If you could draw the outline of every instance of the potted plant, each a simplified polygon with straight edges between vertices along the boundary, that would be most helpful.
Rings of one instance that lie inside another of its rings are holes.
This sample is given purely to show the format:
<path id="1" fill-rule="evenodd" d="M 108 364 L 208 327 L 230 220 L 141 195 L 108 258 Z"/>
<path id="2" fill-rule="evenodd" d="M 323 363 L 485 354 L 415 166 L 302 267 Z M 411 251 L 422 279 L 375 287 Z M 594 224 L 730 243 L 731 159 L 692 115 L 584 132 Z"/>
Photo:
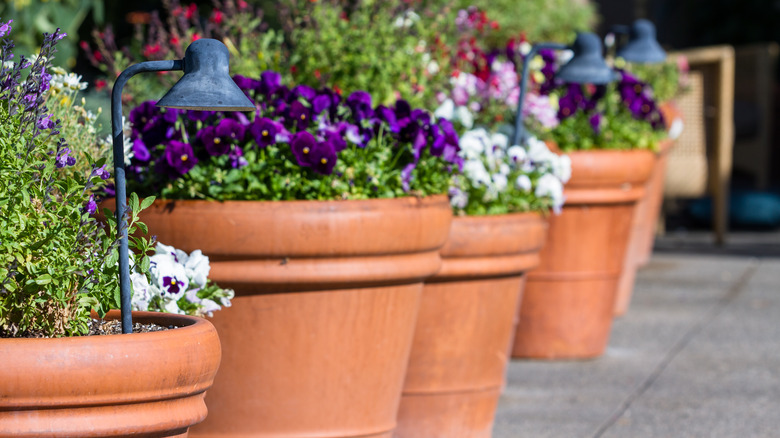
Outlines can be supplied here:
<path id="1" fill-rule="evenodd" d="M 538 264 L 540 251 L 546 235 L 546 217 L 550 209 L 560 210 L 563 199 L 563 184 L 568 176 L 568 157 L 552 154 L 543 142 L 530 138 L 527 145 L 511 145 L 506 135 L 496 131 L 503 117 L 510 116 L 518 98 L 517 74 L 511 62 L 499 59 L 489 61 L 479 38 L 491 30 L 486 16 L 474 9 L 458 13 L 458 27 L 462 34 L 456 45 L 464 55 L 451 60 L 434 58 L 443 69 L 457 70 L 450 84 L 444 84 L 437 116 L 454 122 L 457 129 L 466 131 L 460 138 L 463 172 L 450 189 L 450 198 L 455 214 L 447 242 L 441 251 L 442 269 L 425 283 L 398 418 L 397 438 L 444 436 L 489 437 L 507 365 L 525 274 Z M 473 127 L 474 121 L 483 127 Z"/>
<path id="2" fill-rule="evenodd" d="M 220 363 L 220 346 L 214 326 L 201 318 L 136 312 L 136 333 L 113 336 L 119 326 L 116 313 L 107 311 L 119 305 L 117 234 L 111 225 L 103 226 L 93 216 L 97 208 L 95 195 L 109 177 L 105 159 L 92 159 L 99 154 L 85 152 L 97 145 L 94 115 L 75 103 L 76 93 L 85 86 L 78 76 L 50 67 L 56 43 L 66 35 L 58 30 L 46 35 L 38 57 L 13 59 L 13 44 L 7 37 L 0 48 L 0 215 L 0 354 L 4 361 L 0 376 L 0 436 L 64 437 L 69 436 L 186 436 L 188 427 L 203 420 L 208 412 L 203 400 Z M 145 254 L 150 242 L 135 238 L 138 268 L 143 276 L 151 263 Z M 136 197 L 131 200 L 130 233 L 143 226 L 136 219 L 142 203 Z M 9 34 L 11 22 L 0 24 L 0 38 Z"/>
<path id="3" fill-rule="evenodd" d="M 564 191 L 566 202 L 562 214 L 551 218 L 548 240 L 542 252 L 540 268 L 528 276 L 513 352 L 513 357 L 562 358 L 585 358 L 601 355 L 606 347 L 612 320 L 618 284 L 623 268 L 633 269 L 624 263 L 637 202 L 641 199 L 654 162 L 653 150 L 663 135 L 663 119 L 654 101 L 642 89 L 628 72 L 621 71 L 619 83 L 602 86 L 561 84 L 553 80 L 557 60 L 551 52 L 542 51 L 538 59 L 527 60 L 542 65 L 535 82 L 537 94 L 548 98 L 533 100 L 551 105 L 558 117 L 553 127 L 545 129 L 539 121 L 534 122 L 534 106 L 529 106 L 531 128 L 541 133 L 572 159 L 572 175 Z"/>
<path id="4" fill-rule="evenodd" d="M 663 193 L 664 180 L 666 172 L 668 154 L 676 138 L 682 133 L 682 121 L 674 104 L 674 98 L 681 89 L 680 84 L 684 77 L 686 61 L 679 56 L 660 64 L 645 64 L 627 63 L 619 57 L 615 61 L 616 66 L 630 69 L 636 80 L 634 86 L 660 103 L 659 107 L 669 136 L 659 142 L 656 152 L 656 159 L 651 176 L 647 183 L 645 196 L 640 201 L 635 213 L 633 231 L 625 259 L 626 268 L 620 278 L 615 306 L 615 316 L 621 316 L 627 311 L 633 290 L 637 268 L 647 263 L 652 252 L 656 223 L 659 216 Z"/>
<path id="5" fill-rule="evenodd" d="M 223 346 L 222 370 L 206 400 L 213 415 L 191 432 L 194 436 L 227 433 L 296 436 L 302 434 L 351 436 L 392 434 L 424 279 L 440 269 L 439 249 L 448 236 L 451 213 L 446 195 L 452 171 L 459 169 L 458 138 L 451 125 L 401 100 L 391 107 L 374 105 L 371 94 L 359 91 L 344 98 L 330 88 L 315 89 L 300 85 L 288 89 L 277 72 L 267 71 L 254 78 L 237 76 L 233 79 L 257 105 L 257 113 L 248 115 L 159 109 L 146 102 L 130 111 L 132 156 L 128 170 L 129 186 L 141 194 L 162 196 L 142 216 L 151 234 L 188 252 L 198 247 L 211 256 L 211 278 L 237 291 L 233 306 L 213 317 Z"/>

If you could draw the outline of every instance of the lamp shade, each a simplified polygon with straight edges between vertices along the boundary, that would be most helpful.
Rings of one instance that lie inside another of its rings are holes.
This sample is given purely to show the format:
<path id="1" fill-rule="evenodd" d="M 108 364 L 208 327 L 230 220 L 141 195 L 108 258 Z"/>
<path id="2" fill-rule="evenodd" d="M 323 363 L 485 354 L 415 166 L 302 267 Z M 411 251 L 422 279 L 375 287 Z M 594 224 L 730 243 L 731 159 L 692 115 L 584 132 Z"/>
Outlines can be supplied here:
<path id="1" fill-rule="evenodd" d="M 231 78 L 229 74 L 229 54 L 227 48 L 222 42 L 212 39 L 199 39 L 190 44 L 186 50 L 183 65 L 184 74 L 176 84 L 158 101 L 157 106 L 172 108 L 194 110 L 248 111 L 255 111 L 255 106 L 238 87 Z"/>
<path id="2" fill-rule="evenodd" d="M 572 45 L 573 55 L 569 62 L 562 66 L 556 75 L 556 78 L 565 82 L 576 83 L 605 84 L 617 80 L 617 73 L 612 70 L 606 63 L 602 55 L 602 47 L 600 38 L 592 33 L 578 33 L 577 37 Z"/>
<path id="3" fill-rule="evenodd" d="M 627 43 L 617 51 L 616 55 L 630 62 L 641 63 L 657 63 L 665 60 L 666 54 L 659 44 L 656 39 L 656 29 L 652 22 L 644 19 L 639 19 L 632 24 L 629 31 L 629 39 Z"/>

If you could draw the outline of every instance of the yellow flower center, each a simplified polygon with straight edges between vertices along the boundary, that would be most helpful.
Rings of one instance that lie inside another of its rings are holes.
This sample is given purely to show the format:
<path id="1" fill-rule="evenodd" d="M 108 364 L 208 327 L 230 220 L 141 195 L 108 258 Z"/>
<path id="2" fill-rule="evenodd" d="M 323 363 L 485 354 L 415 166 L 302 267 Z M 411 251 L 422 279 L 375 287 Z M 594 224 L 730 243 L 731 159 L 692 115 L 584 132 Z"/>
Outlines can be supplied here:
<path id="1" fill-rule="evenodd" d="M 180 156 L 182 162 L 183 161 L 187 161 L 188 159 L 188 155 L 186 154 L 184 154 Z"/>
<path id="2" fill-rule="evenodd" d="M 634 86 L 636 92 L 638 93 L 642 92 L 642 86 L 638 84 L 636 84 L 635 87 Z"/>
<path id="3" fill-rule="evenodd" d="M 261 133 L 263 137 L 267 137 L 269 134 L 270 133 L 266 130 L 263 130 Z"/>
<path id="4" fill-rule="evenodd" d="M 301 114 L 300 118 L 302 119 L 300 120 L 304 120 L 306 119 L 306 115 L 305 114 Z"/>
<path id="5" fill-rule="evenodd" d="M 303 149 L 303 153 L 306 154 L 307 154 L 311 151 L 310 150 L 308 147 L 304 147 Z"/>
<path id="6" fill-rule="evenodd" d="M 214 144 L 219 144 L 221 143 L 221 139 L 217 137 L 215 138 L 214 139 Z"/>
<path id="7" fill-rule="evenodd" d="M 327 158 L 323 158 L 320 160 L 323 165 L 326 164 L 327 164 L 328 161 Z"/>
<path id="8" fill-rule="evenodd" d="M 176 278 L 172 278 L 171 281 L 171 285 L 173 286 L 177 284 L 176 280 L 174 279 Z"/>

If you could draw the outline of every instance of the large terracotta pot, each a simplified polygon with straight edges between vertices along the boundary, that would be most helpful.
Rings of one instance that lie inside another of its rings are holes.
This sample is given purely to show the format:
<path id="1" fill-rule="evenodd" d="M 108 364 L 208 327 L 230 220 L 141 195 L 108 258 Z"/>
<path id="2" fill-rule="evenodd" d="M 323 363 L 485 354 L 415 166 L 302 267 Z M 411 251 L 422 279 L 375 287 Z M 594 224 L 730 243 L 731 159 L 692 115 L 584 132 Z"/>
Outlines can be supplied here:
<path id="1" fill-rule="evenodd" d="M 504 380 L 525 272 L 539 263 L 539 251 L 545 239 L 546 223 L 539 213 L 525 213 L 494 216 L 470 217 L 455 217 L 449 239 L 441 251 L 443 265 L 441 271 L 425 283 L 398 419 L 397 438 L 461 437 L 466 438 L 490 437 L 496 407 Z"/>
<path id="2" fill-rule="evenodd" d="M 550 216 L 547 242 L 541 252 L 540 267 L 529 274 L 520 310 L 520 316 L 513 351 L 513 357 L 554 358 L 587 358 L 601 355 L 606 348 L 612 321 L 618 282 L 624 263 L 636 203 L 643 196 L 645 184 L 650 175 L 654 160 L 653 152 L 643 150 L 620 151 L 597 150 L 571 152 L 572 176 L 565 188 L 566 203 L 561 214 Z"/>
<path id="3" fill-rule="evenodd" d="M 390 437 L 394 428 L 424 279 L 436 273 L 442 264 L 438 252 L 447 237 L 451 220 L 450 206 L 445 196 L 356 201 L 216 202 L 200 201 L 157 202 L 141 217 L 161 241 L 189 252 L 199 248 L 212 259 L 210 278 L 222 286 L 236 289 L 232 307 L 219 311 L 213 319 L 223 345 L 222 369 L 206 399 L 211 415 L 190 434 L 201 437 Z"/>
<path id="4" fill-rule="evenodd" d="M 134 321 L 176 327 L 171 330 L 146 333 L 42 339 L 0 339 L 0 437 L 187 437 L 187 428 L 203 420 L 208 412 L 203 397 L 211 385 L 220 362 L 220 343 L 213 325 L 202 318 L 146 312 L 134 312 Z M 111 312 L 108 317 L 118 318 L 118 312 Z"/>
<path id="5" fill-rule="evenodd" d="M 618 284 L 618 291 L 615 303 L 615 315 L 620 316 L 626 313 L 629 306 L 634 287 L 637 269 L 648 262 L 652 251 L 656 225 L 658 219 L 663 198 L 663 188 L 669 152 L 674 142 L 668 139 L 660 143 L 651 175 L 646 185 L 646 192 L 635 209 L 629 246 L 624 259 L 624 268 Z"/>

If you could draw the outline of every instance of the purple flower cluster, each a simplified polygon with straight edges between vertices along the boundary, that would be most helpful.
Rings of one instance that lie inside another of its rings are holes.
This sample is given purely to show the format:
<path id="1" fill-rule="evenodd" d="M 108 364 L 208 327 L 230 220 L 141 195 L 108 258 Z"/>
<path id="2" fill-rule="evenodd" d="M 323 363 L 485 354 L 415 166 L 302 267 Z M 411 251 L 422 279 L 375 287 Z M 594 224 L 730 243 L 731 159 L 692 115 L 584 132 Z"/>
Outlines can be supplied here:
<path id="1" fill-rule="evenodd" d="M 599 100 L 604 97 L 607 88 L 603 86 L 596 86 L 593 93 L 588 97 L 583 91 L 582 85 L 578 84 L 566 84 L 566 93 L 561 96 L 559 100 L 558 119 L 563 120 L 572 116 L 578 111 L 592 112 L 595 109 Z"/>
<path id="2" fill-rule="evenodd" d="M 413 170 L 424 150 L 454 165 L 460 166 L 458 137 L 449 121 L 435 121 L 427 111 L 411 108 L 407 101 L 399 100 L 393 107 L 373 106 L 371 94 L 359 90 L 344 98 L 330 87 L 316 90 L 303 84 L 290 88 L 282 84 L 281 75 L 272 71 L 265 71 L 257 79 L 236 75 L 233 80 L 256 105 L 255 114 L 201 111 L 161 110 L 152 102 L 145 102 L 130 111 L 132 154 L 130 171 L 139 181 L 145 178 L 174 180 L 185 175 L 201 161 L 227 156 L 226 162 L 232 169 L 246 166 L 245 153 L 252 148 L 263 149 L 276 145 L 289 152 L 294 163 L 321 175 L 330 175 L 334 170 L 340 152 L 349 147 L 363 148 L 379 138 L 391 147 L 411 147 L 412 162 L 403 164 Z"/>
<path id="3" fill-rule="evenodd" d="M 642 82 L 637 78 L 624 70 L 618 70 L 621 78 L 618 87 L 621 99 L 635 119 L 648 121 L 654 129 L 660 129 L 664 127 L 664 120 L 662 114 L 652 96 L 652 91 L 648 85 Z"/>

